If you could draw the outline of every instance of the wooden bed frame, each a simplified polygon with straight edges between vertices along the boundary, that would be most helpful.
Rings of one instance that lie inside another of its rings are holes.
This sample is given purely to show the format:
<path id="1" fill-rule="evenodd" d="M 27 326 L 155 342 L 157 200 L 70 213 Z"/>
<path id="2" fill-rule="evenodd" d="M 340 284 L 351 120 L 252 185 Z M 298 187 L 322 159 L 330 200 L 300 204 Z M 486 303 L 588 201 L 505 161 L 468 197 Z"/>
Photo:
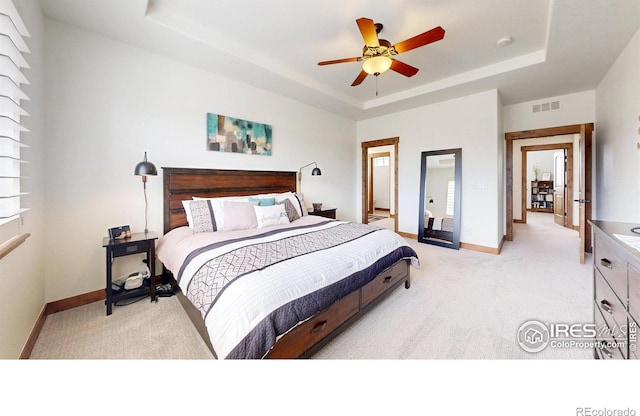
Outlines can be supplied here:
<path id="1" fill-rule="evenodd" d="M 193 196 L 210 198 L 296 191 L 296 172 L 231 170 L 163 167 L 164 219 L 164 233 L 181 226 L 188 225 L 181 200 L 190 200 Z M 348 326 L 352 322 L 380 301 L 394 289 L 402 284 L 408 289 L 410 285 L 410 260 L 401 260 L 379 275 L 371 282 L 341 299 L 296 327 L 280 338 L 265 358 L 305 358 L 311 356 Z M 208 347 L 213 351 L 204 322 L 200 313 L 179 289 L 171 273 L 163 267 L 163 281 L 171 281 L 176 289 L 178 298 Z"/>

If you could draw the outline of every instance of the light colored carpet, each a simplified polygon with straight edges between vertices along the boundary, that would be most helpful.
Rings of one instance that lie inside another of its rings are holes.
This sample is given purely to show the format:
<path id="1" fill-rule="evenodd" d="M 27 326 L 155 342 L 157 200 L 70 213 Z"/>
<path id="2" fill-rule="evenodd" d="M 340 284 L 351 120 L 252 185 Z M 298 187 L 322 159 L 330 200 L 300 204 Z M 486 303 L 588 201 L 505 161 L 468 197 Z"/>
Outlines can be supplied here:
<path id="1" fill-rule="evenodd" d="M 591 349 L 575 348 L 571 349 L 549 348 L 535 354 L 528 353 L 520 348 L 516 337 L 519 326 L 529 320 L 537 320 L 547 323 L 592 323 L 592 282 L 590 258 L 582 266 L 578 260 L 578 232 L 555 225 L 551 214 L 531 213 L 528 224 L 515 224 L 515 242 L 506 242 L 500 256 L 462 249 L 458 251 L 409 241 L 420 256 L 421 267 L 419 271 L 412 270 L 411 288 L 398 290 L 316 354 L 315 358 L 328 359 L 539 359 L 589 359 L 593 357 Z"/>
<path id="2" fill-rule="evenodd" d="M 30 358 L 35 359 L 212 359 L 212 355 L 192 324 L 177 297 L 160 298 L 157 303 L 151 303 L 149 298 L 124 306 L 114 306 L 111 316 L 106 316 L 104 302 L 98 302 L 49 315 L 46 320 Z"/>
<path id="3" fill-rule="evenodd" d="M 522 322 L 534 319 L 554 323 L 586 323 L 592 320 L 592 290 L 590 257 L 584 266 L 578 263 L 578 233 L 553 224 L 550 214 L 529 215 L 529 225 L 515 224 L 515 242 L 506 242 L 500 255 L 487 254 L 463 249 L 458 251 L 409 241 L 420 256 L 421 270 L 412 269 L 411 289 L 400 288 L 316 354 L 316 359 L 566 359 L 590 359 L 593 353 L 588 349 L 548 349 L 536 354 L 527 353 L 520 348 L 515 337 Z M 148 299 L 127 306 L 115 307 L 112 316 L 106 316 L 103 301 L 48 316 L 31 356 L 35 359 L 208 359 L 212 357 L 175 296 L 152 304 Z"/>

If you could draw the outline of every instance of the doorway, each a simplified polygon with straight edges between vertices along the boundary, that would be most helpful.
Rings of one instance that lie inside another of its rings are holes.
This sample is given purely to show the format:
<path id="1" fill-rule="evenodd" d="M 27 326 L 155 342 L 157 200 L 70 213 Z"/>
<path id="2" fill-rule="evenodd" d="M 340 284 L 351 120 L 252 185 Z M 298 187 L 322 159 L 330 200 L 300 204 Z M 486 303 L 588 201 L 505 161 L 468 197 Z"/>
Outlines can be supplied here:
<path id="1" fill-rule="evenodd" d="M 548 212 L 554 214 L 554 222 L 568 228 L 574 229 L 573 221 L 574 215 L 573 204 L 571 203 L 574 192 L 574 142 L 554 143 L 540 145 L 524 146 L 520 147 L 521 153 L 521 207 L 520 220 L 514 219 L 514 222 L 527 223 L 527 213 L 531 211 Z M 529 161 L 531 152 L 535 154 L 542 152 L 549 152 L 548 164 L 542 164 L 544 170 L 540 172 L 533 172 L 529 169 L 530 165 Z M 551 188 L 547 188 L 548 183 L 545 179 L 553 184 Z M 538 183 L 544 186 L 538 188 Z"/>
<path id="2" fill-rule="evenodd" d="M 361 222 L 365 224 L 369 223 L 369 211 L 373 209 L 373 204 L 370 203 L 371 187 L 370 180 L 371 182 L 370 153 L 370 149 L 389 146 L 393 149 L 389 159 L 393 161 L 393 166 L 389 169 L 390 175 L 390 183 L 394 185 L 390 196 L 393 211 L 390 211 L 390 214 L 393 219 L 393 230 L 398 233 L 398 218 L 399 214 L 398 203 L 398 150 L 399 138 L 395 138 L 383 139 L 364 142 L 361 143 L 362 151 L 362 193 L 361 197 L 362 205 L 362 211 Z"/>
<path id="3" fill-rule="evenodd" d="M 573 202 L 578 202 L 579 210 L 579 260 L 582 265 L 585 261 L 585 252 L 591 252 L 591 229 L 589 223 L 592 212 L 592 136 L 594 127 L 593 123 L 547 128 L 505 133 L 506 147 L 506 230 L 505 241 L 513 241 L 513 205 L 514 201 L 513 190 L 513 141 L 518 140 L 575 134 L 579 134 L 579 179 L 578 188 L 579 198 Z"/>

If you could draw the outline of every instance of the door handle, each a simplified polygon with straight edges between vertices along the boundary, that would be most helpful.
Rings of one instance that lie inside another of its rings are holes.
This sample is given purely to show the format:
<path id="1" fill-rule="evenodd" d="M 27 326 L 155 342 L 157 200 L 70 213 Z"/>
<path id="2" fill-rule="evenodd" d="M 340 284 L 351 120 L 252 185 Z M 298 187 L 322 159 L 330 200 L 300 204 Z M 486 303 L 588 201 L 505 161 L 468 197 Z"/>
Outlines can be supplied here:
<path id="1" fill-rule="evenodd" d="M 574 200 L 574 202 L 584 203 L 588 203 L 592 202 L 590 200 L 582 199 L 578 199 Z"/>

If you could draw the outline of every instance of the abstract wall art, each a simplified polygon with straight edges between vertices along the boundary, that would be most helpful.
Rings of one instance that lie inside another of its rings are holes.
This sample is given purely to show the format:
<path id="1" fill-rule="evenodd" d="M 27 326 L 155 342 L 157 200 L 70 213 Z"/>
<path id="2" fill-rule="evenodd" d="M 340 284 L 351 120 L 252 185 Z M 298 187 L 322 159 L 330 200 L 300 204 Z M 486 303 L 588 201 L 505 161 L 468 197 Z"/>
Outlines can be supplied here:
<path id="1" fill-rule="evenodd" d="M 207 150 L 214 151 L 236 153 L 240 153 L 271 156 L 272 152 L 272 126 L 265 124 L 240 119 L 217 114 L 207 113 Z"/>

